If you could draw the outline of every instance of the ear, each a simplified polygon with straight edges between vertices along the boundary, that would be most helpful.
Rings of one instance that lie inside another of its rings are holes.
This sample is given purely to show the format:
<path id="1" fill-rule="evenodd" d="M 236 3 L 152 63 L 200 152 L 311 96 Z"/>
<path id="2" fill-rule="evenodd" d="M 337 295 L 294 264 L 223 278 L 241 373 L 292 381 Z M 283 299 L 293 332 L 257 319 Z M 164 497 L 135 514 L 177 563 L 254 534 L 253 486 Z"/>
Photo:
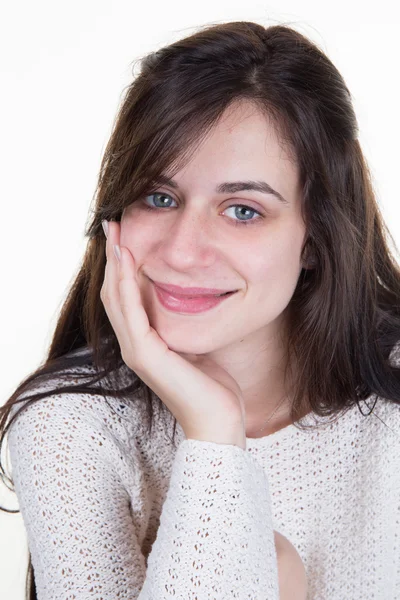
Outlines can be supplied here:
<path id="1" fill-rule="evenodd" d="M 315 254 L 310 250 L 310 246 L 308 245 L 307 244 L 305 251 L 305 257 L 302 261 L 302 267 L 305 269 L 311 269 L 315 268 L 317 264 L 317 260 Z"/>
<path id="2" fill-rule="evenodd" d="M 303 261 L 303 268 L 306 269 L 313 269 L 315 268 L 317 264 L 317 260 L 315 256 L 314 255 L 310 255 L 309 257 L 304 260 Z"/>

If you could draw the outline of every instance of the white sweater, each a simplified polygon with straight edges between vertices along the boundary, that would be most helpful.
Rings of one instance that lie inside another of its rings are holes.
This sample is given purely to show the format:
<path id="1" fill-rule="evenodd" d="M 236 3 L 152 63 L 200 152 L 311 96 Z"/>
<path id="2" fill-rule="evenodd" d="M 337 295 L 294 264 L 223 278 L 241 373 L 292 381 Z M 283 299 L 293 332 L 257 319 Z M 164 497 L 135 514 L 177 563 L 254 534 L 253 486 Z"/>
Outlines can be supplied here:
<path id="1" fill-rule="evenodd" d="M 54 395 L 34 403 L 13 423 L 8 435 L 12 474 L 31 554 L 38 600 L 279 600 L 277 563 L 273 532 L 274 528 L 288 538 L 298 551 L 306 568 L 310 600 L 400 600 L 400 406 L 379 399 L 371 416 L 363 416 L 356 405 L 334 422 L 310 414 L 302 420 L 307 424 L 318 424 L 318 430 L 301 432 L 293 424 L 263 438 L 247 438 L 247 449 L 186 438 L 178 422 L 175 447 L 169 441 L 173 421 L 155 409 L 152 437 L 147 436 L 144 417 L 145 408 L 140 397 L 130 402 L 78 394 Z M 366 415 L 373 399 L 360 403 Z"/>

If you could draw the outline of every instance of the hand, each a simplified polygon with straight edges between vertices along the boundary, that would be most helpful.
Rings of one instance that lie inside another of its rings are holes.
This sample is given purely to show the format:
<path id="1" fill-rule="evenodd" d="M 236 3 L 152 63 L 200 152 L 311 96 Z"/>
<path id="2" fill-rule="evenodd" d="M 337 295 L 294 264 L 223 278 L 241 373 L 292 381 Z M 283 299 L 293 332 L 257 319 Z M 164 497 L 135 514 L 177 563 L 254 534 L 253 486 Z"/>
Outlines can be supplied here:
<path id="1" fill-rule="evenodd" d="M 105 310 L 119 342 L 122 359 L 154 392 L 164 403 L 180 424 L 187 438 L 218 443 L 235 445 L 246 449 L 245 422 L 245 412 L 243 398 L 239 385 L 225 370 L 206 357 L 193 355 L 192 360 L 187 360 L 169 348 L 150 324 L 141 300 L 141 293 L 137 282 L 135 260 L 127 247 L 121 247 L 122 260 L 120 265 L 113 251 L 113 245 L 120 243 L 120 226 L 118 222 L 110 221 L 106 249 L 107 260 L 104 280 L 100 294 Z"/>

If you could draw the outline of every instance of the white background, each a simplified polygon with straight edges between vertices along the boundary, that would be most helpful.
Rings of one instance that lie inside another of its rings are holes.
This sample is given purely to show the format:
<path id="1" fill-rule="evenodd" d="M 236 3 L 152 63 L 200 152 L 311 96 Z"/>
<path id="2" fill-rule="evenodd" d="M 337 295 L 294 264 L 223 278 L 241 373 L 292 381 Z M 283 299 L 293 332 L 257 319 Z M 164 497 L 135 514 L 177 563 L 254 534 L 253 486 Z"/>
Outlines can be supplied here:
<path id="1" fill-rule="evenodd" d="M 5 402 L 22 379 L 43 360 L 65 295 L 76 274 L 86 246 L 84 235 L 101 159 L 123 91 L 132 80 L 132 63 L 145 54 L 192 33 L 200 26 L 236 20 L 252 20 L 266 26 L 281 23 L 290 25 L 317 43 L 341 72 L 353 96 L 360 129 L 360 140 L 371 170 L 379 204 L 396 244 L 400 247 L 399 170 L 399 23 L 395 0 L 376 3 L 338 0 L 332 3 L 309 0 L 265 2 L 226 0 L 181 3 L 176 0 L 148 3 L 121 0 L 13 1 L 2 5 L 0 26 L 1 218 L 1 301 L 2 331 L 0 347 L 2 369 L 0 405 Z M 0 597 L 9 600 L 23 600 L 28 555 L 22 515 L 0 512 Z M 18 509 L 17 499 L 0 483 L 0 504 Z"/>

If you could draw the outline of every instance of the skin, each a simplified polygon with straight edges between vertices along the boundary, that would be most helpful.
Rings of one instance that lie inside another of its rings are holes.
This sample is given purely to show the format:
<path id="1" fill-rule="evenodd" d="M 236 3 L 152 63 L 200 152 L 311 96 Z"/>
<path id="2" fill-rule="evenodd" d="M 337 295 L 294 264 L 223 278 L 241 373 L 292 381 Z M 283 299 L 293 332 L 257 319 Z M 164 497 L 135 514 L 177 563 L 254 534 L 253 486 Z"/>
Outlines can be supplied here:
<path id="1" fill-rule="evenodd" d="M 137 279 L 142 299 L 150 324 L 173 351 L 194 362 L 198 356 L 209 358 L 228 372 L 238 383 L 242 391 L 246 414 L 246 437 L 258 437 L 268 435 L 291 423 L 289 412 L 291 401 L 290 389 L 283 387 L 283 347 L 287 323 L 287 307 L 295 289 L 302 267 L 300 254 L 305 235 L 305 226 L 300 211 L 300 196 L 298 170 L 284 149 L 271 122 L 249 101 L 230 106 L 185 167 L 174 176 L 178 189 L 165 185 L 157 187 L 158 196 L 149 195 L 127 207 L 121 218 L 120 243 L 129 249 L 137 267 Z M 150 279 L 183 286 L 212 287 L 239 291 L 212 310 L 194 315 L 169 312 L 158 303 Z M 265 180 L 287 200 L 288 204 L 281 203 L 272 195 L 254 191 L 219 194 L 213 190 L 222 181 Z M 286 400 L 262 432 L 257 432 L 286 395 Z M 146 211 L 145 204 L 158 209 Z M 238 204 L 249 206 L 251 210 L 241 208 Z"/>
<path id="2" fill-rule="evenodd" d="M 295 548 L 286 537 L 274 530 L 275 543 L 277 554 L 280 600 L 306 600 L 308 588 L 306 573 L 305 568 L 300 556 Z"/>

